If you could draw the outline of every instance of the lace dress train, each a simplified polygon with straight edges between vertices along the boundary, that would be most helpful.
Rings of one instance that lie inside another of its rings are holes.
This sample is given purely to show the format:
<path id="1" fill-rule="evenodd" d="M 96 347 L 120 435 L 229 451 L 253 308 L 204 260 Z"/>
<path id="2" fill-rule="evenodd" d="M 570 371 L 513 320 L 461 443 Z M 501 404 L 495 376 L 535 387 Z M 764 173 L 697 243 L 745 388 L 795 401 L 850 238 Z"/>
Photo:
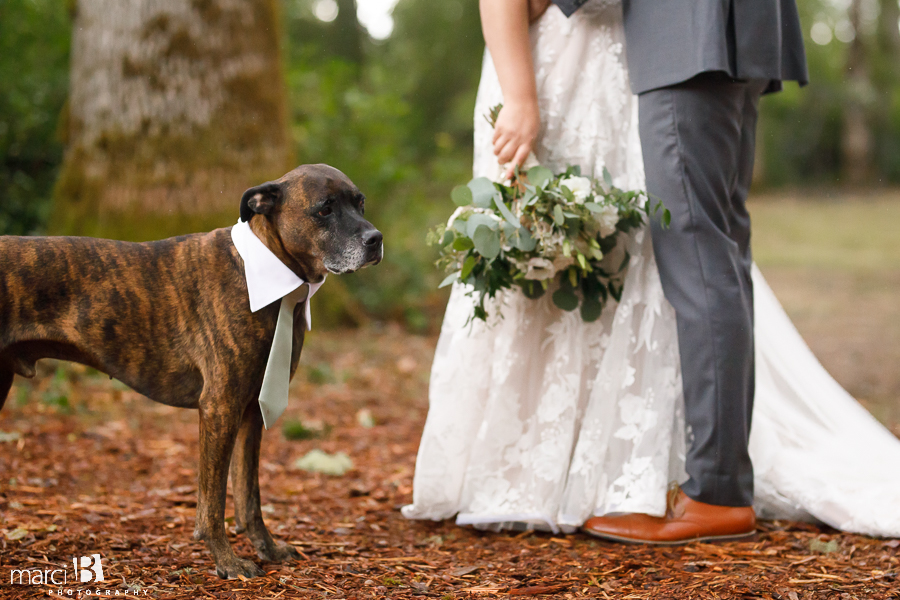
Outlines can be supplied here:
<path id="1" fill-rule="evenodd" d="M 457 523 L 492 529 L 530 527 L 569 532 L 593 514 L 624 511 L 663 515 L 668 483 L 684 480 L 685 430 L 675 314 L 663 295 L 648 230 L 642 230 L 627 241 L 631 257 L 621 302 L 609 304 L 598 322 L 584 323 L 578 313 L 558 310 L 547 295 L 534 302 L 513 291 L 497 298 L 489 322 L 465 325 L 473 303 L 462 285 L 452 289 L 432 369 L 429 411 L 417 459 L 412 504 L 402 509 L 406 518 L 444 519 L 456 516 Z M 831 379 L 808 350 L 756 268 L 757 391 L 750 448 L 756 471 L 756 508 L 763 517 L 817 518 L 843 530 L 900 537 L 900 443 Z M 554 5 L 530 30 L 542 123 L 535 153 L 540 162 L 558 171 L 573 163 L 596 175 L 606 166 L 622 188 L 643 189 L 644 175 L 637 126 L 637 103 L 628 86 L 620 5 L 612 1 L 592 0 L 568 20 Z M 497 170 L 491 143 L 491 129 L 482 116 L 503 99 L 492 61 L 486 53 L 475 111 L 475 176 L 492 176 Z"/>

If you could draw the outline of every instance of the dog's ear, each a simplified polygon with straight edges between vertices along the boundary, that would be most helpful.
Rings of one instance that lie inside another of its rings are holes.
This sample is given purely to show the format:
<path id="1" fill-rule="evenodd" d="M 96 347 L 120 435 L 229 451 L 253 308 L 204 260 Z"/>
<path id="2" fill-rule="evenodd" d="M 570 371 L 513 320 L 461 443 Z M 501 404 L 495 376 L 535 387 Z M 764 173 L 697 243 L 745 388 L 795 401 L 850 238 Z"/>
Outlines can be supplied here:
<path id="1" fill-rule="evenodd" d="M 273 182 L 269 182 L 249 189 L 242 196 L 240 207 L 240 219 L 245 222 L 249 221 L 254 214 L 262 214 L 269 215 L 274 213 L 276 207 L 282 203 L 283 197 L 283 193 L 280 184 Z"/>

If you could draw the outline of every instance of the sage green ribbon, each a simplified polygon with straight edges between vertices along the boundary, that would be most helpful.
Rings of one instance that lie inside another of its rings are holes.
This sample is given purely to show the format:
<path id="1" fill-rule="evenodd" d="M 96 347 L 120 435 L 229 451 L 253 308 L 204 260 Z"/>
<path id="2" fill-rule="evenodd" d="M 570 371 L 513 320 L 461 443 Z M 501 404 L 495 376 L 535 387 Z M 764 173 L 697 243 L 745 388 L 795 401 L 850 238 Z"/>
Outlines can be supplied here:
<path id="1" fill-rule="evenodd" d="M 287 408 L 290 379 L 290 371 L 294 325 L 294 314 L 297 304 L 306 301 L 311 287 L 305 283 L 282 299 L 274 336 L 259 397 L 259 402 L 265 427 L 268 430 Z"/>

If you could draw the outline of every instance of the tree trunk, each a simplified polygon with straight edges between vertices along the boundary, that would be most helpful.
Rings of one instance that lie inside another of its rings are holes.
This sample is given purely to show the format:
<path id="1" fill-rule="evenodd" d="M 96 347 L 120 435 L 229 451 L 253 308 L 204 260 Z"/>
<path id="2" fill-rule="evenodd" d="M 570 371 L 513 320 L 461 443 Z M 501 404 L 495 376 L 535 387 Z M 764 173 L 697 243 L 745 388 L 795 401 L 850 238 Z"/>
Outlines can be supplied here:
<path id="1" fill-rule="evenodd" d="M 843 113 L 842 136 L 841 144 L 843 163 L 843 178 L 847 184 L 858 185 L 869 183 L 872 172 L 873 138 L 869 123 L 868 106 L 873 93 L 861 22 L 861 0 L 853 0 L 849 9 L 849 16 L 856 33 L 848 48 L 846 99 Z"/>
<path id="2" fill-rule="evenodd" d="M 147 239 L 229 224 L 237 219 L 240 194 L 248 187 L 279 176 L 293 166 L 279 44 L 279 23 L 276 0 L 77 0 L 72 47 L 70 97 L 63 127 L 66 144 L 64 164 L 55 193 L 56 203 L 50 229 L 57 233 Z"/>
<path id="3" fill-rule="evenodd" d="M 880 5 L 881 9 L 880 16 L 880 34 L 883 40 L 882 44 L 893 60 L 892 63 L 896 69 L 898 59 L 900 59 L 900 3 L 896 0 L 881 0 Z"/>

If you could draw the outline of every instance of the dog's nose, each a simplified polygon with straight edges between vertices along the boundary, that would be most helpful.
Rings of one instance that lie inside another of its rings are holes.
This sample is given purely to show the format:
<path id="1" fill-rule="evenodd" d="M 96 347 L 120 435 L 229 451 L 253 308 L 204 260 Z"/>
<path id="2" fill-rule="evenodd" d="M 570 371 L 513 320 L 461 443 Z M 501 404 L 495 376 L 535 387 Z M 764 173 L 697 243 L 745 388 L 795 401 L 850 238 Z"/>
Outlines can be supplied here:
<path id="1" fill-rule="evenodd" d="M 376 246 L 380 245 L 383 241 L 383 236 L 381 232 L 376 230 L 373 230 L 366 233 L 363 238 L 364 245 L 368 247 Z"/>

